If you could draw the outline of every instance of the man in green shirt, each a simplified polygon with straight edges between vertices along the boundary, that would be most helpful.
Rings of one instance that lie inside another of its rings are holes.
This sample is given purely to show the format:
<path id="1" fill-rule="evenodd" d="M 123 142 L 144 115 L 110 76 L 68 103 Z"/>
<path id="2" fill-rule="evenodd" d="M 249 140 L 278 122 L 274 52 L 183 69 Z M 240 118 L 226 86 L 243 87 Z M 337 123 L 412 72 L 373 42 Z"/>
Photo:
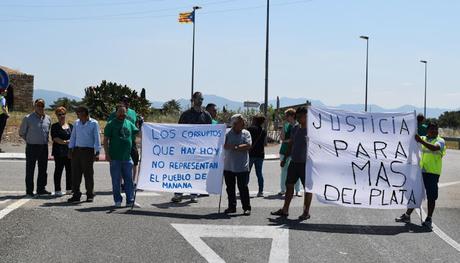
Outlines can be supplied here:
<path id="1" fill-rule="evenodd" d="M 426 136 L 427 134 L 427 125 L 423 122 L 425 122 L 425 118 L 423 114 L 418 114 L 417 117 L 417 134 L 420 136 Z"/>
<path id="2" fill-rule="evenodd" d="M 217 124 L 220 122 L 217 119 L 217 113 L 216 104 L 212 103 L 208 103 L 205 109 L 211 116 L 212 118 L 212 124 Z"/>
<path id="3" fill-rule="evenodd" d="M 126 205 L 139 207 L 139 204 L 134 203 L 133 170 L 133 163 L 131 157 L 131 153 L 132 145 L 136 135 L 139 131 L 137 127 L 132 122 L 127 119 L 127 107 L 123 104 L 117 105 L 116 118 L 108 122 L 104 130 L 104 148 L 106 155 L 106 160 L 110 162 L 110 172 L 112 179 L 113 196 L 115 204 L 115 207 L 121 207 L 122 199 L 120 185 L 121 178 L 125 181 Z"/>
<path id="4" fill-rule="evenodd" d="M 131 122 L 137 127 L 137 120 L 138 120 L 136 111 L 130 108 L 130 99 L 127 95 L 123 95 L 120 97 L 120 101 L 119 103 L 125 106 L 127 110 L 126 113 L 126 119 Z M 133 168 L 132 175 L 133 181 L 134 181 L 137 175 L 138 166 L 139 162 L 139 154 L 136 143 L 136 137 L 133 137 L 133 140 L 131 152 L 131 158 L 133 162 Z M 109 122 L 110 121 L 116 118 L 116 111 L 115 111 L 110 114 L 110 115 L 107 121 Z M 123 183 L 121 184 L 122 190 L 124 190 L 124 185 Z"/>

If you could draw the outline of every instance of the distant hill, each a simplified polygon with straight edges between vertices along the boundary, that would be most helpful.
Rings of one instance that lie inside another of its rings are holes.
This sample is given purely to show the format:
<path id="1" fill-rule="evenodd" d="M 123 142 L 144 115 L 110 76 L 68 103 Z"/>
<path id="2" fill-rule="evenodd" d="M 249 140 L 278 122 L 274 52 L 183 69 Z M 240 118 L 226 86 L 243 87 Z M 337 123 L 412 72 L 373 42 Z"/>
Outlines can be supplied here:
<path id="1" fill-rule="evenodd" d="M 81 98 L 71 95 L 58 91 L 47 90 L 39 89 L 34 89 L 33 99 L 43 98 L 48 106 L 49 105 L 50 105 L 59 98 L 66 97 L 70 99 L 79 100 L 81 100 Z"/>
<path id="2" fill-rule="evenodd" d="M 243 102 L 231 100 L 220 96 L 212 95 L 204 95 L 204 100 L 203 104 L 204 106 L 209 103 L 215 103 L 220 110 L 224 106 L 230 110 L 244 109 Z M 52 104 L 57 98 L 66 97 L 70 99 L 81 100 L 81 98 L 58 91 L 45 90 L 41 89 L 36 89 L 34 92 L 34 99 L 40 98 L 44 98 L 48 105 Z M 406 105 L 396 108 L 384 108 L 374 104 L 368 106 L 369 112 L 409 112 L 414 110 L 418 113 L 423 113 L 423 108 L 416 107 L 412 105 Z M 280 107 L 286 107 L 286 106 L 302 104 L 309 100 L 310 100 L 313 106 L 325 106 L 325 104 L 318 100 L 314 100 L 305 98 L 298 98 L 280 97 Z M 357 111 L 361 111 L 365 108 L 363 104 L 343 104 L 336 106 L 331 106 L 333 107 L 346 110 Z M 427 108 L 427 117 L 439 117 L 444 111 L 451 111 L 454 109 L 440 108 Z M 188 109 L 190 106 L 190 99 L 178 99 L 178 101 L 181 106 L 182 110 Z M 152 107 L 161 108 L 164 102 L 165 101 L 151 101 Z M 272 105 L 276 107 L 276 99 L 269 100 L 269 105 Z M 264 101 L 259 101 L 257 102 L 261 103 Z"/>

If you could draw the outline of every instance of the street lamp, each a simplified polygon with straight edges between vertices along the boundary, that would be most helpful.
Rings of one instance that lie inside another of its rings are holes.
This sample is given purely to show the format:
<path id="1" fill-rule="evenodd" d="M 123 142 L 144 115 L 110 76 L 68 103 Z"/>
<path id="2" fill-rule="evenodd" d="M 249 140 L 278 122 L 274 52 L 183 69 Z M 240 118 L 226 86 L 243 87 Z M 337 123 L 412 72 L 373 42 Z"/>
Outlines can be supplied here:
<path id="1" fill-rule="evenodd" d="M 266 13 L 266 42 L 265 63 L 265 84 L 264 109 L 264 115 L 266 120 L 265 123 L 265 130 L 267 130 L 268 126 L 268 116 L 267 112 L 268 106 L 268 78 L 269 70 L 268 72 L 269 64 L 269 17 L 270 11 L 269 13 L 270 2 L 271 1 L 267 0 Z"/>
<path id="2" fill-rule="evenodd" d="M 201 9 L 203 8 L 199 6 L 193 6 L 193 35 L 192 54 L 192 70 L 191 89 L 191 100 L 193 100 L 194 86 L 194 71 L 195 49 L 195 33 L 196 15 L 196 10 Z M 193 102 L 192 103 L 193 105 Z"/>
<path id="3" fill-rule="evenodd" d="M 425 119 L 427 117 L 426 114 L 426 107 L 427 91 L 427 61 L 425 60 L 421 60 L 419 61 L 425 65 L 425 82 L 424 86 L 425 84 L 424 97 L 424 115 Z"/>
<path id="4" fill-rule="evenodd" d="M 369 37 L 367 36 L 360 36 L 360 38 L 366 40 L 366 72 L 365 91 L 365 110 L 367 113 L 368 97 L 368 59 L 369 41 Z"/>

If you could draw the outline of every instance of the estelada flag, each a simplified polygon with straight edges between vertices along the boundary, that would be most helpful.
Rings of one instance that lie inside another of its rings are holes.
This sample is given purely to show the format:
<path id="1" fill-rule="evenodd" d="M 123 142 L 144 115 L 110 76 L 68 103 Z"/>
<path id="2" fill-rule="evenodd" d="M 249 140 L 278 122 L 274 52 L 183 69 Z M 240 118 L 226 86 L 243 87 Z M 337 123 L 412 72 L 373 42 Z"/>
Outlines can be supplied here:
<path id="1" fill-rule="evenodd" d="M 183 12 L 185 13 L 181 13 L 180 12 L 178 21 L 181 23 L 193 23 L 194 21 L 194 12 Z"/>

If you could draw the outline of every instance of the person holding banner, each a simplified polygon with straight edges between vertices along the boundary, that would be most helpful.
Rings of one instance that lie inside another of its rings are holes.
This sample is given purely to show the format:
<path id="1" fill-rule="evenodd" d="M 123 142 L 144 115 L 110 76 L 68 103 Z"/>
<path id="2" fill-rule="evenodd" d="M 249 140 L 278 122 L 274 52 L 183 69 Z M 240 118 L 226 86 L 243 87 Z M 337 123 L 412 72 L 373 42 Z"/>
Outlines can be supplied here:
<path id="1" fill-rule="evenodd" d="M 192 107 L 188 110 L 182 113 L 179 119 L 179 124 L 212 124 L 212 118 L 210 114 L 202 108 L 203 101 L 203 97 L 202 93 L 197 91 L 193 94 L 192 99 Z M 174 197 L 170 201 L 174 203 L 182 202 L 183 193 L 174 193 Z M 191 194 L 191 203 L 197 203 L 197 194 Z"/>
<path id="2" fill-rule="evenodd" d="M 291 200 L 292 200 L 294 192 L 294 184 L 300 179 L 305 189 L 305 178 L 307 146 L 306 135 L 307 137 L 307 121 L 306 117 L 307 111 L 307 107 L 301 107 L 296 110 L 296 118 L 299 124 L 293 128 L 290 141 L 284 159 L 281 159 L 281 166 L 284 166 L 288 157 L 291 157 L 291 161 L 288 168 L 286 183 L 286 193 L 283 207 L 276 211 L 271 212 L 272 215 L 287 217 Z M 309 211 L 312 199 L 312 193 L 307 193 L 306 191 L 304 198 L 304 209 L 302 215 L 298 216 L 299 220 L 306 220 L 310 218 Z"/>
<path id="3" fill-rule="evenodd" d="M 118 104 L 116 112 L 116 118 L 110 121 L 106 126 L 104 130 L 104 139 L 103 143 L 106 156 L 106 160 L 110 162 L 110 172 L 112 180 L 113 199 L 115 203 L 115 207 L 121 207 L 122 201 L 120 182 L 122 177 L 125 183 L 126 205 L 128 207 L 133 206 L 139 207 L 138 203 L 134 203 L 133 172 L 133 162 L 131 156 L 132 144 L 136 136 L 139 131 L 135 125 L 126 118 L 127 110 L 126 106 L 123 104 Z"/>
<path id="4" fill-rule="evenodd" d="M 286 159 L 283 166 L 281 166 L 280 183 L 280 191 L 277 195 L 283 196 L 286 192 L 286 183 L 287 171 L 290 163 L 291 157 L 285 157 L 288 145 L 290 141 L 291 133 L 292 129 L 296 123 L 295 116 L 296 112 L 294 108 L 290 108 L 285 111 L 285 118 L 286 122 L 282 128 L 280 137 L 282 141 L 281 146 L 279 152 L 280 160 Z M 296 196 L 300 196 L 300 179 L 295 184 L 295 190 Z"/>
<path id="5" fill-rule="evenodd" d="M 427 197 L 428 214 L 422 225 L 431 230 L 432 228 L 432 217 L 435 207 L 435 203 L 438 197 L 438 185 L 439 179 L 442 169 L 442 159 L 446 152 L 446 147 L 444 139 L 439 136 L 438 131 L 438 124 L 432 122 L 427 125 L 427 136 L 415 135 L 415 140 L 421 144 L 422 154 L 420 163 L 422 170 L 422 175 Z M 410 208 L 402 215 L 394 220 L 399 222 L 410 223 L 410 216 L 414 209 Z"/>
<path id="6" fill-rule="evenodd" d="M 226 135 L 224 147 L 225 151 L 224 168 L 224 177 L 227 188 L 226 189 L 228 197 L 228 207 L 224 212 L 225 214 L 234 213 L 236 212 L 236 203 L 237 205 L 235 189 L 235 182 L 237 184 L 243 209 L 243 214 L 249 216 L 251 213 L 250 199 L 248 186 L 249 170 L 249 153 L 252 143 L 251 135 L 248 130 L 244 129 L 245 121 L 241 114 L 236 114 L 231 117 L 231 128 Z"/>

